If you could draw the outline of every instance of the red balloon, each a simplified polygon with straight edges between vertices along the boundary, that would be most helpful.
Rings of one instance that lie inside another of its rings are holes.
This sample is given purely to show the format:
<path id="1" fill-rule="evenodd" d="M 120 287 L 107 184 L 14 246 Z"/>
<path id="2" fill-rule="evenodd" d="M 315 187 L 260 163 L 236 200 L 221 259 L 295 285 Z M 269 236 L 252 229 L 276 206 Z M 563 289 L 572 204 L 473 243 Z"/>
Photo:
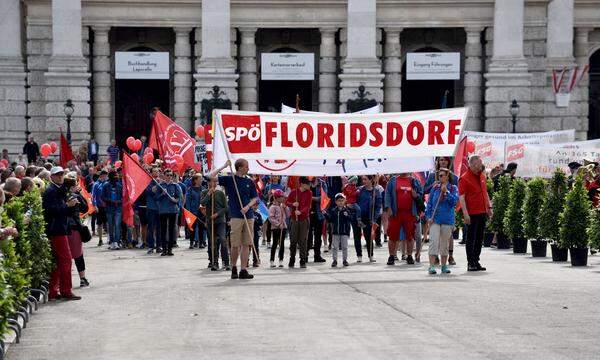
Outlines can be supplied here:
<path id="1" fill-rule="evenodd" d="M 467 141 L 467 147 L 466 145 L 467 151 L 467 153 L 471 153 L 475 152 L 475 143 L 471 141 Z"/>
<path id="2" fill-rule="evenodd" d="M 134 145 L 135 141 L 135 138 L 131 136 L 129 136 L 126 140 L 126 144 L 128 148 L 132 151 L 135 151 Z"/>
<path id="3" fill-rule="evenodd" d="M 0 162 L 2 164 L 6 167 L 8 167 L 9 163 L 10 162 L 6 159 L 1 159 Z"/>
<path id="4" fill-rule="evenodd" d="M 154 159 L 154 155 L 151 153 L 146 153 L 145 155 L 144 153 L 143 159 L 146 164 L 150 164 L 152 163 Z"/>
<path id="5" fill-rule="evenodd" d="M 47 144 L 49 143 L 44 143 L 43 145 L 42 143 L 40 150 L 43 157 L 48 157 L 52 152 L 51 145 Z"/>
<path id="6" fill-rule="evenodd" d="M 135 160 L 137 162 L 139 162 L 139 157 L 137 153 L 133 153 L 131 156 L 131 158 Z"/>
<path id="7" fill-rule="evenodd" d="M 136 139 L 134 142 L 134 151 L 139 151 L 142 147 L 142 143 L 140 139 Z"/>
<path id="8" fill-rule="evenodd" d="M 153 154 L 153 149 L 149 147 L 147 147 L 144 151 L 144 155 L 149 153 Z"/>
<path id="9" fill-rule="evenodd" d="M 58 145 L 54 142 L 52 142 L 49 144 L 51 148 L 51 152 L 53 153 L 57 151 L 58 147 Z"/>
<path id="10" fill-rule="evenodd" d="M 116 169 L 117 168 L 120 168 L 122 164 L 122 161 L 118 160 L 119 161 L 116 161 L 114 165 Z"/>
<path id="11" fill-rule="evenodd" d="M 199 138 L 203 138 L 204 136 L 204 126 L 201 125 L 199 126 L 195 129 L 196 134 Z"/>

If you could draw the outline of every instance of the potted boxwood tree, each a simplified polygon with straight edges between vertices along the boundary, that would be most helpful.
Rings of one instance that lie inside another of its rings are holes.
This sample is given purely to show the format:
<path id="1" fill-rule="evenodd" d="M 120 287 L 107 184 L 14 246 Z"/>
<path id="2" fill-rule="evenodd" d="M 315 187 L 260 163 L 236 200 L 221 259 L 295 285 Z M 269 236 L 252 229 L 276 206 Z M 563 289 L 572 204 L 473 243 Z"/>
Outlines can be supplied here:
<path id="1" fill-rule="evenodd" d="M 589 241 L 590 247 L 597 249 L 600 248 L 600 208 L 595 208 L 590 211 L 590 224 L 587 230 Z"/>
<path id="2" fill-rule="evenodd" d="M 554 173 L 550 183 L 550 187 L 543 204 L 540 216 L 539 231 L 541 238 L 550 241 L 551 245 L 552 259 L 557 262 L 567 261 L 568 257 L 568 250 L 564 249 L 559 246 L 559 227 L 558 216 L 563 210 L 565 198 L 567 191 L 567 178 L 565 173 L 559 167 Z"/>
<path id="3" fill-rule="evenodd" d="M 523 224 L 525 237 L 531 240 L 532 257 L 546 257 L 547 249 L 547 241 L 542 239 L 539 232 L 540 212 L 546 196 L 546 182 L 541 178 L 535 178 L 527 183 L 527 189 L 523 206 Z"/>
<path id="4" fill-rule="evenodd" d="M 515 178 L 512 182 L 509 198 L 509 203 L 503 221 L 503 226 L 505 233 L 509 238 L 512 241 L 514 253 L 526 253 L 527 249 L 527 239 L 525 238 L 523 224 L 523 205 L 527 186 L 525 182 L 522 178 Z"/>
<path id="5" fill-rule="evenodd" d="M 586 266 L 588 254 L 588 235 L 587 231 L 589 224 L 590 202 L 588 199 L 588 195 L 583 183 L 583 177 L 578 175 L 571 189 L 565 199 L 565 205 L 563 211 L 560 215 L 560 222 L 559 241 L 562 248 L 568 248 L 570 252 L 572 266 Z"/>
<path id="6" fill-rule="evenodd" d="M 504 175 L 499 178 L 497 191 L 493 194 L 493 215 L 491 221 L 491 227 L 496 235 L 497 247 L 499 249 L 510 249 L 510 243 L 505 234 L 503 221 L 505 213 L 509 203 L 509 199 L 511 183 L 511 177 Z"/>

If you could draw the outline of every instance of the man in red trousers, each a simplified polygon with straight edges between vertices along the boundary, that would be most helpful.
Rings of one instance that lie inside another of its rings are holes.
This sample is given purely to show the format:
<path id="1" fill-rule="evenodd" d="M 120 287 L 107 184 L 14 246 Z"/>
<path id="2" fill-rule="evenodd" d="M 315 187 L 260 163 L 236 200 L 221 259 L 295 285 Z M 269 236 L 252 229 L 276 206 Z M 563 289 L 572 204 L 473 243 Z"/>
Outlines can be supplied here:
<path id="1" fill-rule="evenodd" d="M 50 281 L 49 298 L 51 300 L 61 299 L 68 300 L 80 300 L 81 297 L 74 295 L 72 291 L 71 269 L 72 263 L 72 259 L 67 236 L 70 232 L 67 223 L 67 217 L 70 212 L 69 208 L 78 204 L 78 200 L 74 198 L 67 199 L 67 192 L 63 185 L 64 177 L 64 170 L 61 166 L 56 166 L 51 169 L 51 182 L 46 189 L 43 195 L 43 203 L 44 215 L 46 222 L 46 233 L 50 240 L 52 249 L 56 260 L 56 267 L 52 272 Z"/>

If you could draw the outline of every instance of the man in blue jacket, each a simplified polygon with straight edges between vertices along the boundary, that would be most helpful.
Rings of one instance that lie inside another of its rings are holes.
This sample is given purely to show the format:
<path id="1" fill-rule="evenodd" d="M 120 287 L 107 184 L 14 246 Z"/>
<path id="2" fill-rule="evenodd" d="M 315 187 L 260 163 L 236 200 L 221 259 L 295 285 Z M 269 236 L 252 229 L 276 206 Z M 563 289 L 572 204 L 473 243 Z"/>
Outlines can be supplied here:
<path id="1" fill-rule="evenodd" d="M 172 170 L 168 169 L 164 174 L 165 181 L 163 184 L 163 189 L 159 189 L 156 183 L 152 190 L 155 194 L 158 194 L 157 199 L 158 210 L 160 222 L 162 246 L 162 251 L 161 256 L 173 256 L 172 249 L 176 242 L 177 226 L 177 216 L 180 212 L 183 201 L 183 194 L 180 185 L 173 182 L 174 176 Z"/>
<path id="2" fill-rule="evenodd" d="M 98 229 L 98 235 L 99 239 L 98 246 L 102 246 L 103 244 L 102 237 L 104 224 L 107 224 L 106 205 L 102 200 L 102 188 L 106 181 L 107 181 L 108 173 L 106 170 L 102 170 L 98 179 L 92 186 L 92 201 L 97 211 L 96 218 L 96 222 Z"/>
<path id="3" fill-rule="evenodd" d="M 151 177 L 155 180 L 150 182 L 145 191 L 146 196 L 147 216 L 147 238 L 146 240 L 148 248 L 147 254 L 152 254 L 154 250 L 157 253 L 161 252 L 160 235 L 160 226 L 158 213 L 157 196 L 159 195 L 151 190 L 156 185 L 155 181 L 159 181 L 159 168 L 154 166 L 151 170 Z"/>
<path id="4" fill-rule="evenodd" d="M 375 187 L 377 179 L 375 175 L 367 175 L 362 177 L 363 186 L 358 189 L 357 204 L 360 208 L 359 221 L 366 243 L 368 256 L 370 262 L 375 262 L 373 255 L 373 250 L 372 227 L 377 225 L 376 221 L 381 214 L 382 196 L 378 189 Z"/>
<path id="5" fill-rule="evenodd" d="M 111 250 L 116 250 L 120 248 L 119 244 L 121 237 L 122 207 L 122 184 L 114 170 L 108 173 L 108 180 L 102 187 L 102 194 L 101 196 L 102 200 L 106 205 L 106 212 L 108 223 L 109 241 Z"/>
<path id="6" fill-rule="evenodd" d="M 312 199 L 309 219 L 308 248 L 314 250 L 314 263 L 321 263 L 326 261 L 321 255 L 322 235 L 324 219 L 321 208 L 321 197 L 323 193 L 326 193 L 326 187 L 324 181 L 315 176 L 310 185 L 310 189 L 312 193 Z"/>

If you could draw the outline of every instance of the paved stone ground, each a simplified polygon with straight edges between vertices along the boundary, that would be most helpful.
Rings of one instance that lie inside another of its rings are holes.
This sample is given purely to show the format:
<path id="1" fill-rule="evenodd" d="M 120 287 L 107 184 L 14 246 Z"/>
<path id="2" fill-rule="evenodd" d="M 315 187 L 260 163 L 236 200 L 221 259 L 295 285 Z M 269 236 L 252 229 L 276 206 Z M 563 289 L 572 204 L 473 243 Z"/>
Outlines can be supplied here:
<path id="1" fill-rule="evenodd" d="M 325 265 L 309 264 L 308 270 L 270 269 L 264 266 L 254 271 L 256 278 L 250 281 L 230 280 L 229 273 L 207 271 L 206 251 L 188 250 L 183 240 L 171 258 L 148 255 L 139 250 L 110 251 L 95 247 L 93 239 L 85 250 L 91 288 L 75 291 L 84 297 L 80 302 L 52 302 L 33 315 L 20 344 L 11 346 L 8 355 L 9 360 L 67 359 L 384 359 L 600 359 L 599 329 L 600 256 L 591 257 L 588 268 L 571 268 L 568 263 L 552 263 L 551 258 L 539 259 L 486 248 L 481 258 L 488 272 L 466 273 L 464 246 L 456 246 L 457 265 L 452 274 L 431 276 L 426 273 L 426 264 L 385 266 L 386 249 L 376 249 L 377 264 L 357 264 L 351 247 L 351 267 L 331 270 L 329 258 Z"/>

